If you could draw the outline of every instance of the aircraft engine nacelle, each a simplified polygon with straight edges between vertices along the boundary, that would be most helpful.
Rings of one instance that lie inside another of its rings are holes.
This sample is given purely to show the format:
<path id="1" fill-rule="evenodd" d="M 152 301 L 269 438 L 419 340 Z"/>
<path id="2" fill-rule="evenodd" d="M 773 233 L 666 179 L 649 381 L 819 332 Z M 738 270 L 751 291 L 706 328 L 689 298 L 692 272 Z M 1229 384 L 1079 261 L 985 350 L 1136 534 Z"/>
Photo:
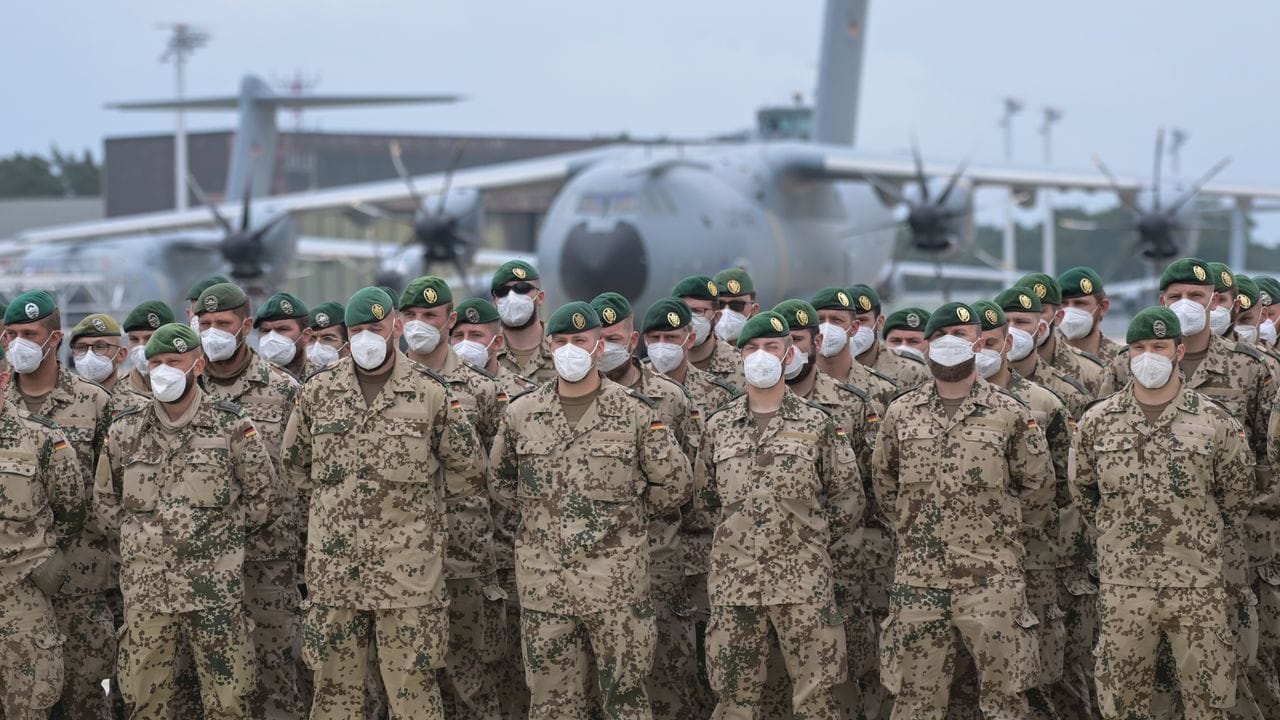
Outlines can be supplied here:
<path id="1" fill-rule="evenodd" d="M 926 184 L 924 189 L 909 188 L 906 193 L 908 207 L 907 224 L 911 232 L 913 245 L 922 252 L 935 253 L 953 253 L 968 247 L 973 241 L 973 217 L 972 184 L 962 178 L 953 182 L 940 178 L 936 178 Z"/>

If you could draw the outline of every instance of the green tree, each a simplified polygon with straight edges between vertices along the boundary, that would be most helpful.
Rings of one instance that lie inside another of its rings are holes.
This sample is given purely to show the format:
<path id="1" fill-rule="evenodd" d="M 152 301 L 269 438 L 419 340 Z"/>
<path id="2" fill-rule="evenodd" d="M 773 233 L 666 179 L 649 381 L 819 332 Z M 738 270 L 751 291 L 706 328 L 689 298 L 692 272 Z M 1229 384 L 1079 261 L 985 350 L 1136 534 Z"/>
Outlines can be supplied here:
<path id="1" fill-rule="evenodd" d="M 8 157 L 0 158 L 0 197 L 56 197 L 64 194 L 63 185 L 53 172 L 49 160 L 38 155 L 28 155 L 21 153 L 15 153 Z"/>
<path id="2" fill-rule="evenodd" d="M 51 150 L 53 157 L 53 164 L 56 169 L 60 180 L 67 194 L 78 197 L 97 197 L 100 193 L 100 169 L 87 149 L 83 153 L 82 158 L 78 160 L 71 154 L 63 154 L 55 147 Z"/>

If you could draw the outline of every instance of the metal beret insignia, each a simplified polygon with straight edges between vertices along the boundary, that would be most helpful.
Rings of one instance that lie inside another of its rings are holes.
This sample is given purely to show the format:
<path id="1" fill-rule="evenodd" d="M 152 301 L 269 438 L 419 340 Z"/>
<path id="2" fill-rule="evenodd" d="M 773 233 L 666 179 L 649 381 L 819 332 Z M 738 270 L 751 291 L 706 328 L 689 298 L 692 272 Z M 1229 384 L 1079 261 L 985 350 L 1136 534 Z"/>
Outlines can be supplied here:
<path id="1" fill-rule="evenodd" d="M 525 270 L 521 267 L 512 267 L 512 274 L 517 278 L 522 280 L 526 278 L 527 274 Z"/>
<path id="2" fill-rule="evenodd" d="M 956 312 L 957 318 L 962 322 L 966 323 L 970 321 L 971 315 L 968 309 L 964 307 L 957 307 Z"/>
<path id="3" fill-rule="evenodd" d="M 156 313 L 152 312 L 147 314 L 147 322 L 150 327 L 154 329 L 159 328 L 161 324 L 160 319 Z"/>
<path id="4" fill-rule="evenodd" d="M 380 320 L 384 318 L 386 314 L 384 306 L 380 303 L 376 303 L 371 306 L 370 312 L 376 320 Z"/>
<path id="5" fill-rule="evenodd" d="M 105 323 L 101 318 L 94 318 L 92 324 L 97 331 L 104 332 L 108 329 Z"/>
<path id="6" fill-rule="evenodd" d="M 1242 295 L 1239 298 L 1239 302 L 1242 309 L 1246 310 L 1250 309 L 1253 304 L 1252 300 L 1246 296 Z"/>
<path id="7" fill-rule="evenodd" d="M 1025 309 L 1029 309 L 1032 307 L 1032 303 L 1031 298 L 1024 294 L 1019 294 L 1018 298 L 1019 300 L 1019 304 Z"/>
<path id="8" fill-rule="evenodd" d="M 581 313 L 573 313 L 571 320 L 575 329 L 580 330 L 585 329 L 587 323 L 585 316 Z"/>
<path id="9" fill-rule="evenodd" d="M 837 292 L 837 299 L 840 304 L 845 307 L 850 307 L 850 301 L 847 295 L 843 292 Z"/>
<path id="10" fill-rule="evenodd" d="M 294 308 L 292 304 L 289 300 L 281 300 L 280 305 L 281 311 L 286 315 L 294 315 Z"/>
<path id="11" fill-rule="evenodd" d="M 206 298 L 204 304 L 206 311 L 216 311 L 218 307 L 218 301 L 216 297 L 211 295 Z"/>
<path id="12" fill-rule="evenodd" d="M 985 317 L 988 323 L 994 325 L 998 322 L 998 317 L 994 309 L 988 308 L 985 312 Z"/>
<path id="13" fill-rule="evenodd" d="M 775 332 L 782 332 L 784 328 L 782 321 L 775 317 L 770 319 L 770 323 Z"/>
<path id="14" fill-rule="evenodd" d="M 1047 286 L 1042 283 L 1037 283 L 1033 286 L 1033 290 L 1036 294 L 1042 301 L 1047 295 Z"/>
<path id="15" fill-rule="evenodd" d="M 1265 306 L 1273 304 L 1273 300 L 1270 295 L 1267 291 L 1261 291 L 1259 294 L 1259 302 Z"/>
<path id="16" fill-rule="evenodd" d="M 741 285 L 737 279 L 731 279 L 726 283 L 726 287 L 730 294 L 736 295 L 740 293 L 741 289 Z"/>
<path id="17" fill-rule="evenodd" d="M 467 321 L 471 323 L 478 323 L 480 319 L 480 315 L 478 309 L 473 307 L 468 307 L 464 314 Z"/>
<path id="18" fill-rule="evenodd" d="M 327 327 L 330 323 L 330 319 L 328 313 L 318 313 L 316 316 L 316 324 L 322 327 Z"/>
<path id="19" fill-rule="evenodd" d="M 1226 287 L 1232 287 L 1233 281 L 1231 274 L 1227 271 L 1222 271 L 1221 276 L 1222 284 Z"/>
<path id="20" fill-rule="evenodd" d="M 908 327 L 915 328 L 919 326 L 921 318 L 918 314 L 914 313 L 909 313 L 906 317 L 906 323 Z"/>
<path id="21" fill-rule="evenodd" d="M 1093 290 L 1093 285 L 1090 279 L 1086 277 L 1080 279 L 1079 286 L 1082 292 L 1086 294 L 1092 294 Z"/>
<path id="22" fill-rule="evenodd" d="M 607 307 L 602 310 L 601 316 L 605 323 L 611 325 L 615 323 L 617 319 L 616 311 L 611 307 Z M 576 319 L 575 315 L 575 326 L 577 326 Z M 580 330 L 582 326 L 578 326 Z"/>
<path id="23" fill-rule="evenodd" d="M 1164 338 L 1167 334 L 1167 328 L 1165 322 L 1159 319 L 1153 321 L 1152 329 L 1153 333 L 1156 338 Z"/>
<path id="24" fill-rule="evenodd" d="M 174 348 L 180 353 L 184 353 L 188 351 L 188 347 L 186 342 L 183 338 L 179 337 L 174 337 L 173 342 Z"/>
<path id="25" fill-rule="evenodd" d="M 1202 281 L 1207 280 L 1207 273 L 1204 267 L 1197 265 L 1192 265 L 1193 274 L 1197 280 Z"/>
<path id="26" fill-rule="evenodd" d="M 806 311 L 802 309 L 797 309 L 795 314 L 797 320 L 800 325 L 805 326 L 809 325 L 809 319 Z"/>
<path id="27" fill-rule="evenodd" d="M 434 288 L 429 287 L 423 290 L 423 296 L 426 302 L 434 304 L 437 300 L 438 294 Z"/>
<path id="28" fill-rule="evenodd" d="M 714 281 L 708 281 L 707 284 L 708 293 L 714 297 L 718 297 L 719 292 L 717 287 Z"/>
<path id="29" fill-rule="evenodd" d="M 680 318 L 679 314 L 673 311 L 667 314 L 667 320 L 671 328 L 680 328 Z"/>
<path id="30" fill-rule="evenodd" d="M 864 295 L 860 295 L 858 299 L 858 303 L 862 310 L 867 311 L 871 310 L 872 306 L 871 300 L 868 296 Z"/>

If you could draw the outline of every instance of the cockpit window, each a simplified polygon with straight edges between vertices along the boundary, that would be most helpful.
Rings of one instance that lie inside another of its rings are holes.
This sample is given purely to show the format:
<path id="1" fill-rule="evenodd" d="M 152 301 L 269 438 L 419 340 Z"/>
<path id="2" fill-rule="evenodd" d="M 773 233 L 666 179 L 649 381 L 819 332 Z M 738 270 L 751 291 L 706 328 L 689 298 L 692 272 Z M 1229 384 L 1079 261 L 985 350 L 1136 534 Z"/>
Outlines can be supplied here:
<path id="1" fill-rule="evenodd" d="M 601 216 L 633 214 L 637 211 L 638 199 L 635 193 L 627 192 L 618 192 L 614 193 L 591 193 L 585 194 L 580 198 L 578 206 L 578 213 L 582 215 L 595 216 Z"/>

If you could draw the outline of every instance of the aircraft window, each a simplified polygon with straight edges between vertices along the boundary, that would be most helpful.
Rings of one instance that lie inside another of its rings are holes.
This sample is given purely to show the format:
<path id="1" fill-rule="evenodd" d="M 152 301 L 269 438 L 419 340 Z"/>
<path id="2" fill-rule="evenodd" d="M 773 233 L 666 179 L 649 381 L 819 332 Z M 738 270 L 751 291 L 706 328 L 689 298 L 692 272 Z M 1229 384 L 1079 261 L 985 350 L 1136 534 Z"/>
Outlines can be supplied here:
<path id="1" fill-rule="evenodd" d="M 578 212 L 583 215 L 600 216 L 635 213 L 638 205 L 638 199 L 635 193 L 625 192 L 617 193 L 596 193 L 584 194 L 581 198 L 578 205 Z"/>

